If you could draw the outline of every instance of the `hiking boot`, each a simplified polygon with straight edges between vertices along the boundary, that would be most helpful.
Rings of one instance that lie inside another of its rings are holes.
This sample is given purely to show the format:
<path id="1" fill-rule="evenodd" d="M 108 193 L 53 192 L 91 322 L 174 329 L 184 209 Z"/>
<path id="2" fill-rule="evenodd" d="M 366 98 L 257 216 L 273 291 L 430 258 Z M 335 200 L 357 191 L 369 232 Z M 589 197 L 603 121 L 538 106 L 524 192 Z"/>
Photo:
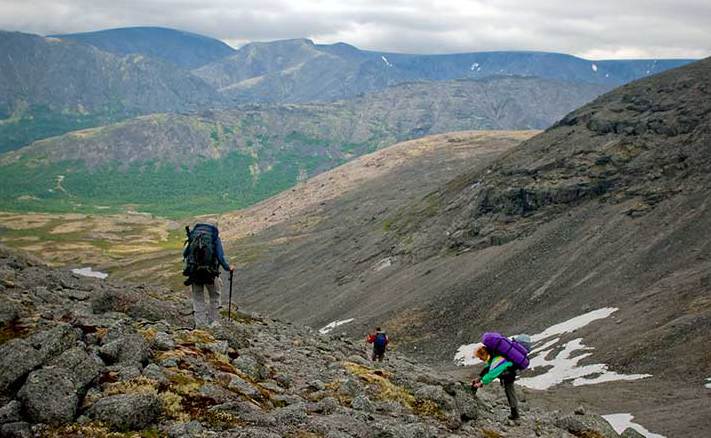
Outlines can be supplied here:
<path id="1" fill-rule="evenodd" d="M 520 417 L 518 411 L 518 409 L 514 408 L 511 409 L 511 413 L 508 417 L 508 419 L 514 421 L 519 419 Z"/>

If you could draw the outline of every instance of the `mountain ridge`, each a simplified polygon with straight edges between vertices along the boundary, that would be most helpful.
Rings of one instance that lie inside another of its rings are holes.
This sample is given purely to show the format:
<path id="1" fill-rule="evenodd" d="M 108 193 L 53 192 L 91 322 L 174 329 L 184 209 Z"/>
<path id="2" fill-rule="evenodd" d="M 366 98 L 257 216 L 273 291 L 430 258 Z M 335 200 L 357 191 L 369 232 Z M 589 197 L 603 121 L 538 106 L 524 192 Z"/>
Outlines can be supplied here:
<path id="1" fill-rule="evenodd" d="M 193 69 L 232 54 L 235 50 L 223 42 L 206 36 L 181 30 L 162 27 L 135 26 L 77 33 L 47 35 L 51 37 L 80 42 L 94 46 L 102 50 L 120 55 L 125 55 L 136 53 L 158 58 L 171 63 L 185 69 Z"/>

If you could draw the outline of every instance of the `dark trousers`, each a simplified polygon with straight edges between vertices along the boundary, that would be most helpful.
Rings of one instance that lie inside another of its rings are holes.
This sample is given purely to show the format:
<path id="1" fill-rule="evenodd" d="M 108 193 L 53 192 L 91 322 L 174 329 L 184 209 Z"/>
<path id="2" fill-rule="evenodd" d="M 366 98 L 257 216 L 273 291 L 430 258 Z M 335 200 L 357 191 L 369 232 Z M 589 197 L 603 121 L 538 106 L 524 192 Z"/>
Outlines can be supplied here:
<path id="1" fill-rule="evenodd" d="M 513 415 L 518 416 L 518 402 L 514 386 L 514 380 L 506 380 L 502 381 L 509 406 Z"/>
<path id="2" fill-rule="evenodd" d="M 375 360 L 382 362 L 384 358 L 385 352 L 385 348 L 379 348 L 375 346 L 374 345 L 372 357 L 372 361 L 377 361 Z"/>

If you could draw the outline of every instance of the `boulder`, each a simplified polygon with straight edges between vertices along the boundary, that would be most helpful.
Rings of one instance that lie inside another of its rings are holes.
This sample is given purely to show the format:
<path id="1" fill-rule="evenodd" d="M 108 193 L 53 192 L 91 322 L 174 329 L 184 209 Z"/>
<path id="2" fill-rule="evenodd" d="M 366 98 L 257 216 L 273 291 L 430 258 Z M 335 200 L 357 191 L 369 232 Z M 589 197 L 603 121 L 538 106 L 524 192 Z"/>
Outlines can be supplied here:
<path id="1" fill-rule="evenodd" d="M 21 339 L 13 339 L 0 346 L 0 370 L 3 370 L 0 374 L 0 392 L 6 392 L 34 369 L 41 365 L 43 361 L 43 355 L 26 341 Z"/>
<path id="2" fill-rule="evenodd" d="M 235 401 L 213 406 L 209 410 L 212 412 L 227 412 L 239 419 L 239 420 L 255 426 L 272 426 L 276 425 L 276 421 L 274 417 L 261 409 L 255 404 L 244 401 Z"/>
<path id="3" fill-rule="evenodd" d="M 168 437 L 173 438 L 196 437 L 200 437 L 204 436 L 204 429 L 201 423 L 197 421 L 191 421 L 186 423 L 179 423 L 175 424 L 168 428 L 167 433 Z"/>
<path id="4" fill-rule="evenodd" d="M 351 407 L 356 410 L 367 412 L 373 412 L 374 408 L 372 403 L 369 398 L 365 395 L 357 395 L 351 402 Z"/>
<path id="5" fill-rule="evenodd" d="M 54 366 L 68 370 L 78 391 L 80 391 L 90 384 L 100 374 L 103 367 L 101 363 L 97 362 L 101 359 L 90 356 L 82 347 L 75 347 L 63 353 L 48 364 Z"/>
<path id="6" fill-rule="evenodd" d="M 7 438 L 33 438 L 34 434 L 32 432 L 30 424 L 23 422 L 13 422 L 4 424 L 0 428 L 0 436 Z"/>
<path id="7" fill-rule="evenodd" d="M 78 331 L 69 324 L 60 324 L 49 330 L 40 332 L 32 336 L 29 341 L 33 347 L 40 351 L 45 362 L 61 354 L 67 350 L 74 347 L 81 337 Z"/>
<path id="8" fill-rule="evenodd" d="M 279 424 L 297 425 L 306 421 L 308 417 L 305 403 L 296 403 L 285 407 L 274 410 L 273 413 L 274 417 Z"/>
<path id="9" fill-rule="evenodd" d="M 106 359 L 109 363 L 116 363 L 138 365 L 143 366 L 148 360 L 151 354 L 150 349 L 148 344 L 142 336 L 138 334 L 129 334 L 102 345 L 99 351 L 102 357 Z"/>
<path id="10" fill-rule="evenodd" d="M 44 368 L 32 372 L 28 377 L 25 383 L 18 393 L 18 398 L 22 403 L 25 414 L 34 422 L 52 424 L 64 424 L 72 421 L 76 415 L 79 398 L 77 394 L 76 386 L 69 371 L 62 368 Z"/>
<path id="11" fill-rule="evenodd" d="M 153 340 L 153 347 L 158 350 L 163 351 L 171 350 L 175 347 L 175 343 L 172 337 L 168 333 L 164 332 L 157 332 Z"/>
<path id="12" fill-rule="evenodd" d="M 0 424 L 10 423 L 17 422 L 21 420 L 21 415 L 20 410 L 21 406 L 19 402 L 15 400 L 13 400 L 0 408 Z"/>
<path id="13" fill-rule="evenodd" d="M 576 436 L 591 436 L 594 434 L 604 438 L 618 438 L 619 436 L 609 423 L 600 416 L 596 415 L 585 415 L 573 414 L 557 419 L 554 423 L 556 427 L 563 429 Z"/>
<path id="14" fill-rule="evenodd" d="M 636 430 L 630 427 L 629 427 L 624 430 L 620 436 L 620 438 L 644 438 L 646 437 Z"/>
<path id="15" fill-rule="evenodd" d="M 159 398 L 153 394 L 122 394 L 103 398 L 94 403 L 86 414 L 92 419 L 106 423 L 115 429 L 123 431 L 132 430 L 139 430 L 147 427 L 152 424 L 161 413 L 161 404 Z"/>
<path id="16" fill-rule="evenodd" d="M 424 385 L 418 388 L 417 388 L 414 394 L 417 399 L 424 400 L 428 400 L 434 402 L 442 411 L 450 412 L 454 410 L 455 404 L 454 399 L 448 394 L 445 391 L 441 386 L 429 385 Z"/>

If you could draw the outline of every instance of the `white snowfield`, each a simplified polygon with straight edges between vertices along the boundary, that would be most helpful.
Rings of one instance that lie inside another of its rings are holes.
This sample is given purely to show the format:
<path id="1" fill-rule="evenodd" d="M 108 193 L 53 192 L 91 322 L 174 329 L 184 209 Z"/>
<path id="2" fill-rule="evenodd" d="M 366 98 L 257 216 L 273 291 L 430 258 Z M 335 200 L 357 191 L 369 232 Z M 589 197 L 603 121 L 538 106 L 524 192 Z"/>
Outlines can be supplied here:
<path id="1" fill-rule="evenodd" d="M 594 321 L 606 318 L 619 309 L 611 307 L 605 307 L 578 316 L 561 323 L 553 325 L 542 332 L 531 336 L 531 340 L 534 344 L 530 354 L 530 369 L 534 372 L 545 370 L 540 374 L 532 377 L 520 378 L 517 383 L 528 388 L 543 390 L 570 380 L 574 386 L 588 385 L 612 381 L 627 380 L 635 380 L 652 376 L 647 374 L 622 374 L 609 370 L 606 364 L 579 364 L 582 360 L 591 356 L 593 348 L 585 345 L 582 338 L 577 338 L 561 344 L 561 336 L 575 331 L 586 326 Z M 482 362 L 472 356 L 473 352 L 479 344 L 474 343 L 460 346 L 454 358 L 455 363 L 466 366 Z"/>
<path id="2" fill-rule="evenodd" d="M 454 360 L 458 365 L 467 366 L 475 365 L 481 363 L 481 360 L 473 356 L 474 351 L 482 344 L 480 343 L 473 343 L 469 344 L 460 346 L 455 355 Z"/>
<path id="3" fill-rule="evenodd" d="M 108 274 L 103 272 L 97 271 L 92 271 L 94 270 L 90 267 L 86 267 L 84 268 L 80 268 L 72 269 L 72 272 L 76 274 L 88 277 L 98 278 L 100 279 L 104 279 L 108 277 Z"/>
<path id="4" fill-rule="evenodd" d="M 354 321 L 354 318 L 344 320 L 334 321 L 319 329 L 319 333 L 323 334 L 327 334 L 337 327 L 351 322 Z"/>
<path id="5" fill-rule="evenodd" d="M 632 428 L 647 438 L 666 438 L 665 436 L 651 432 L 639 424 L 633 422 L 634 416 L 629 413 L 617 413 L 615 414 L 601 415 L 613 428 L 617 433 L 621 434 L 626 429 L 630 427 Z"/>
<path id="6" fill-rule="evenodd" d="M 710 389 L 711 389 L 711 377 L 706 379 L 705 388 Z"/>

